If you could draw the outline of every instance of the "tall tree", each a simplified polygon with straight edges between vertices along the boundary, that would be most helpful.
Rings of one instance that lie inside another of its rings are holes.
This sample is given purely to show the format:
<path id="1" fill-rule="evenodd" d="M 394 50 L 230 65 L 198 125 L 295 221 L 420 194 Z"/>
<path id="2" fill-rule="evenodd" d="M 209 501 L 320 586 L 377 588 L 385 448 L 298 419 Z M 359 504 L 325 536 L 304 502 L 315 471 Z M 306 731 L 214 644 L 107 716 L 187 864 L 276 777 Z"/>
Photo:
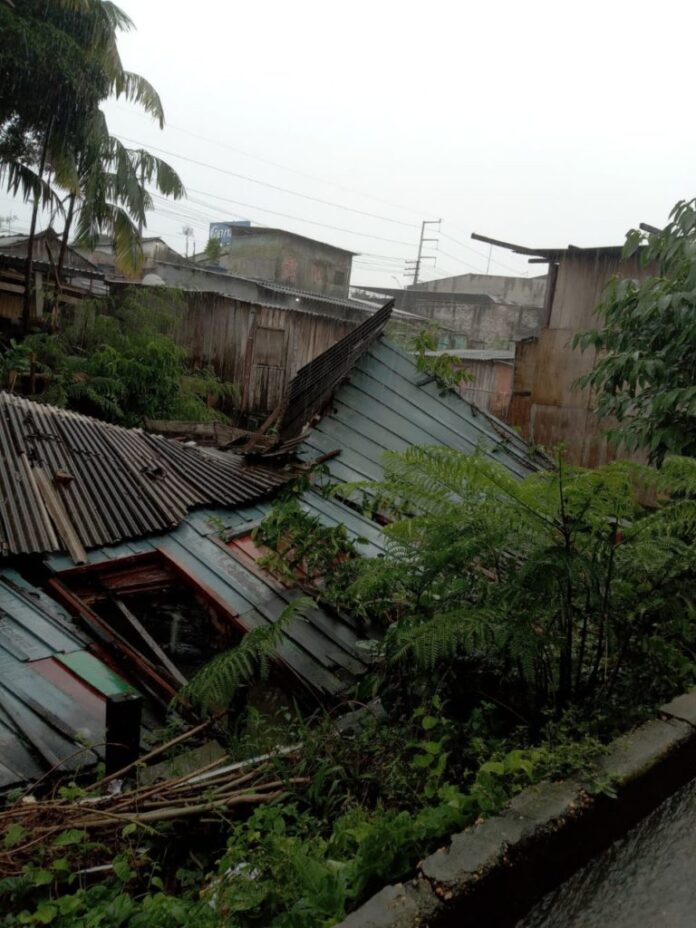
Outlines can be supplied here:
<path id="1" fill-rule="evenodd" d="M 593 387 L 597 392 L 597 414 L 602 417 L 613 417 L 617 424 L 608 431 L 612 439 L 630 449 L 645 449 L 652 462 L 659 465 L 667 454 L 696 455 L 696 200 L 678 202 L 670 214 L 670 221 L 663 230 L 650 232 L 635 230 L 629 231 L 624 249 L 624 258 L 638 253 L 643 266 L 654 266 L 654 273 L 640 281 L 614 278 L 608 285 L 597 313 L 602 323 L 601 328 L 578 335 L 574 343 L 584 349 L 591 347 L 599 351 L 599 359 L 593 370 L 579 380 L 580 385 Z"/>
<path id="2" fill-rule="evenodd" d="M 118 32 L 132 28 L 132 21 L 109 0 L 17 0 L 13 7 L 0 5 L 0 133 L 0 170 L 10 191 L 32 201 L 33 206 L 26 274 L 24 320 L 27 327 L 30 313 L 33 241 L 39 207 L 43 204 L 62 210 L 60 190 L 69 192 L 68 230 L 77 208 L 91 217 L 83 226 L 85 243 L 97 230 L 114 236 L 118 253 L 137 259 L 137 246 L 131 226 L 139 226 L 150 203 L 144 184 L 154 181 L 161 191 L 176 197 L 183 195 L 183 186 L 173 170 L 145 153 L 124 158 L 122 146 L 109 137 L 99 104 L 110 96 L 136 102 L 163 126 L 164 116 L 160 98 L 147 80 L 124 69 L 117 48 Z M 140 190 L 136 189 L 132 170 L 126 170 L 126 162 L 147 168 L 138 175 Z M 128 247 L 123 244 L 127 230 L 131 238 Z M 49 185 L 44 174 L 50 169 L 52 181 Z"/>

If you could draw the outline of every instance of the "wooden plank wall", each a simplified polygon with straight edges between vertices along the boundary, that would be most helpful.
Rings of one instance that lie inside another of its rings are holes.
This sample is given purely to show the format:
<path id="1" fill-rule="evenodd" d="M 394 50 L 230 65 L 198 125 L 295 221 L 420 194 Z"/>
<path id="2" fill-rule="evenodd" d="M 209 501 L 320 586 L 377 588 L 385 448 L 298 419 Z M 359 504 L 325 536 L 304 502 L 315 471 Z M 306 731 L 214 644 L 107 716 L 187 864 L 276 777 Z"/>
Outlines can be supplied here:
<path id="1" fill-rule="evenodd" d="M 214 293 L 186 292 L 187 305 L 179 338 L 195 365 L 202 368 L 211 366 L 222 379 L 236 383 L 245 397 L 247 412 L 260 415 L 270 412 L 278 403 L 287 383 L 301 367 L 326 350 L 355 327 L 356 323 L 301 311 L 257 305 Z M 258 329 L 274 329 L 284 332 L 283 349 L 279 357 L 268 357 L 266 340 L 255 338 Z M 245 377 L 249 379 L 248 389 L 244 390 Z"/>

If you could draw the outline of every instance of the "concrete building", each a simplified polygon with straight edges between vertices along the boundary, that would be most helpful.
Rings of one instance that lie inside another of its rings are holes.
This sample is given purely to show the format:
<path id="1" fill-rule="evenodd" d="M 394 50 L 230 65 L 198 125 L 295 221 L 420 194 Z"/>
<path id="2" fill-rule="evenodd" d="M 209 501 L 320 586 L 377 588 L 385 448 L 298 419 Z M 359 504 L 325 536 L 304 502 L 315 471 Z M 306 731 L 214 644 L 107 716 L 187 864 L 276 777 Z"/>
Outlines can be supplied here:
<path id="1" fill-rule="evenodd" d="M 469 273 L 420 283 L 407 288 L 411 291 L 415 290 L 440 293 L 485 294 L 498 300 L 503 303 L 508 303 L 533 306 L 543 306 L 546 285 L 546 276 L 526 277 Z"/>
<path id="2" fill-rule="evenodd" d="M 239 276 L 289 285 L 298 289 L 344 299 L 348 293 L 354 253 L 337 247 L 280 229 L 248 226 L 234 223 L 212 223 L 210 236 L 221 240 L 222 250 L 214 265 Z M 230 235 L 220 236 L 222 226 Z M 205 264 L 205 256 L 201 255 L 200 260 Z"/>
<path id="3" fill-rule="evenodd" d="M 580 248 L 572 246 L 564 249 L 529 248 L 493 241 L 518 253 L 528 255 L 532 261 L 548 263 L 549 269 L 543 324 L 538 336 L 523 341 L 517 346 L 512 394 L 507 421 L 520 429 L 526 439 L 549 450 L 564 445 L 567 463 L 589 467 L 597 467 L 615 458 L 618 450 L 609 444 L 605 432 L 611 423 L 597 419 L 591 390 L 577 388 L 574 382 L 594 366 L 596 359 L 594 350 L 581 351 L 572 347 L 574 336 L 597 326 L 596 310 L 608 281 L 613 276 L 640 279 L 654 272 L 654 268 L 642 266 L 638 255 L 624 261 L 621 246 Z"/>
<path id="4" fill-rule="evenodd" d="M 384 298 L 388 296 L 395 298 L 397 308 L 428 318 L 441 330 L 440 347 L 470 349 L 512 349 L 517 341 L 537 334 L 541 323 L 546 285 L 546 277 L 528 278 L 469 274 L 421 283 L 403 290 L 388 288 L 361 288 L 365 291 Z"/>

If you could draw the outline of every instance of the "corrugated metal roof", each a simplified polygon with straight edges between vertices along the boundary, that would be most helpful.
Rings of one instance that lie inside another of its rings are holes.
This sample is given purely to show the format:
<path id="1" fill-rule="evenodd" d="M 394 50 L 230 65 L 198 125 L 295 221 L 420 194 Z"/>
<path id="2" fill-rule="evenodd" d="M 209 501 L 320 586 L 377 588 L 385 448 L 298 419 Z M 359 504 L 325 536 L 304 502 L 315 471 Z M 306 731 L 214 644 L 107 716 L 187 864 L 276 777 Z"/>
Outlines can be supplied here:
<path id="1" fill-rule="evenodd" d="M 515 357 L 515 351 L 504 349 L 462 349 L 452 348 L 425 352 L 426 356 L 438 357 L 443 356 L 448 356 L 457 358 L 462 360 L 479 361 L 514 361 Z"/>
<path id="2" fill-rule="evenodd" d="M 33 259 L 37 266 L 43 266 L 54 268 L 57 264 L 61 246 L 61 240 L 53 229 L 48 229 L 35 235 L 33 246 Z M 0 259 L 26 261 L 28 251 L 29 235 L 10 235 L 0 237 Z M 78 271 L 87 276 L 97 276 L 103 278 L 97 266 L 80 254 L 73 248 L 68 246 L 64 263 L 64 271 Z"/>
<path id="3" fill-rule="evenodd" d="M 331 347 L 301 368 L 289 384 L 287 394 L 283 402 L 284 410 L 277 430 L 282 438 L 289 438 L 300 433 L 304 427 L 321 408 L 334 390 L 350 372 L 357 360 L 371 343 L 381 334 L 392 313 L 394 301 L 390 301 Z"/>
<path id="4" fill-rule="evenodd" d="M 204 509 L 191 513 L 178 528 L 165 536 L 154 536 L 89 552 L 89 565 L 98 565 L 158 550 L 177 565 L 177 574 L 187 576 L 194 585 L 205 589 L 236 614 L 236 622 L 247 630 L 276 621 L 288 603 L 300 595 L 300 589 L 287 589 L 258 565 L 254 565 L 244 553 L 250 546 L 246 540 L 241 548 L 221 545 L 219 539 L 228 535 L 245 536 L 268 514 L 271 503 L 263 502 L 253 506 L 236 509 Z M 345 691 L 366 668 L 358 642 L 369 634 L 347 617 L 341 617 L 317 605 L 304 611 L 289 624 L 278 652 L 280 662 L 307 687 L 320 694 L 335 696 Z M 304 508 L 326 525 L 345 524 L 352 537 L 367 539 L 362 549 L 366 555 L 378 555 L 383 550 L 378 527 L 340 502 L 327 500 L 310 490 L 301 497 Z M 45 563 L 58 575 L 75 567 L 66 556 L 50 556 Z"/>
<path id="5" fill-rule="evenodd" d="M 548 248 L 544 247 L 538 248 L 518 245 L 476 233 L 472 233 L 471 238 L 478 241 L 504 248 L 518 254 L 547 259 L 551 260 L 574 254 L 594 256 L 601 254 L 606 255 L 621 255 L 624 245 L 598 246 L 577 246 L 570 244 L 566 247 Z"/>
<path id="6" fill-rule="evenodd" d="M 84 549 L 175 527 L 192 507 L 215 504 L 237 506 L 265 496 L 286 482 L 290 474 L 247 462 L 240 455 L 211 456 L 201 449 L 147 433 L 139 429 L 128 429 L 0 392 L 0 541 L 6 554 L 43 553 L 66 548 L 65 539 L 50 513 L 38 479 L 44 474 L 64 508 L 69 522 Z"/>
<path id="7" fill-rule="evenodd" d="M 55 602 L 25 581 L 14 571 L 5 570 L 0 575 L 0 789 L 36 779 L 54 766 L 59 770 L 70 771 L 96 763 L 104 752 L 105 704 L 77 674 L 68 672 L 60 661 L 82 653 L 94 663 L 101 664 L 98 660 L 84 651 L 86 640 L 73 624 L 70 618 Z"/>
<path id="8" fill-rule="evenodd" d="M 443 392 L 436 382 L 419 372 L 411 356 L 380 337 L 354 365 L 349 378 L 335 393 L 331 409 L 312 430 L 299 450 L 299 456 L 306 461 L 339 449 L 341 453 L 326 463 L 333 480 L 341 482 L 379 480 L 383 477 L 382 458 L 385 451 L 400 451 L 414 445 L 442 445 L 470 453 L 479 449 L 521 477 L 548 464 L 533 454 L 529 446 L 510 427 L 452 391 Z"/>

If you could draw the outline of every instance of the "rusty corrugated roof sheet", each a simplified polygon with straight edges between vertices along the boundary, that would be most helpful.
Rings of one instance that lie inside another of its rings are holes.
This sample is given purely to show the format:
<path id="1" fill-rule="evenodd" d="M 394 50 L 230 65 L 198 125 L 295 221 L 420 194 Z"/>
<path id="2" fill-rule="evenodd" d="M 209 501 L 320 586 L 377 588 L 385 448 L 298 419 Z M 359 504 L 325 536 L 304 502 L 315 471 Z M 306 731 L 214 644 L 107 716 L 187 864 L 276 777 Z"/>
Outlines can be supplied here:
<path id="1" fill-rule="evenodd" d="M 394 301 L 390 300 L 376 312 L 326 351 L 301 368 L 289 384 L 287 395 L 283 402 L 284 410 L 277 429 L 282 439 L 286 439 L 299 434 L 304 427 L 321 408 L 336 388 L 348 375 L 359 358 L 382 332 L 392 313 Z"/>
<path id="2" fill-rule="evenodd" d="M 47 553 L 67 548 L 66 528 L 85 549 L 116 543 L 122 540 L 172 528 L 183 520 L 188 510 L 200 505 L 243 505 L 263 497 L 288 481 L 290 474 L 247 462 L 237 454 L 211 456 L 201 449 L 135 429 L 128 429 L 5 393 L 0 394 L 0 543 L 5 554 Z"/>

